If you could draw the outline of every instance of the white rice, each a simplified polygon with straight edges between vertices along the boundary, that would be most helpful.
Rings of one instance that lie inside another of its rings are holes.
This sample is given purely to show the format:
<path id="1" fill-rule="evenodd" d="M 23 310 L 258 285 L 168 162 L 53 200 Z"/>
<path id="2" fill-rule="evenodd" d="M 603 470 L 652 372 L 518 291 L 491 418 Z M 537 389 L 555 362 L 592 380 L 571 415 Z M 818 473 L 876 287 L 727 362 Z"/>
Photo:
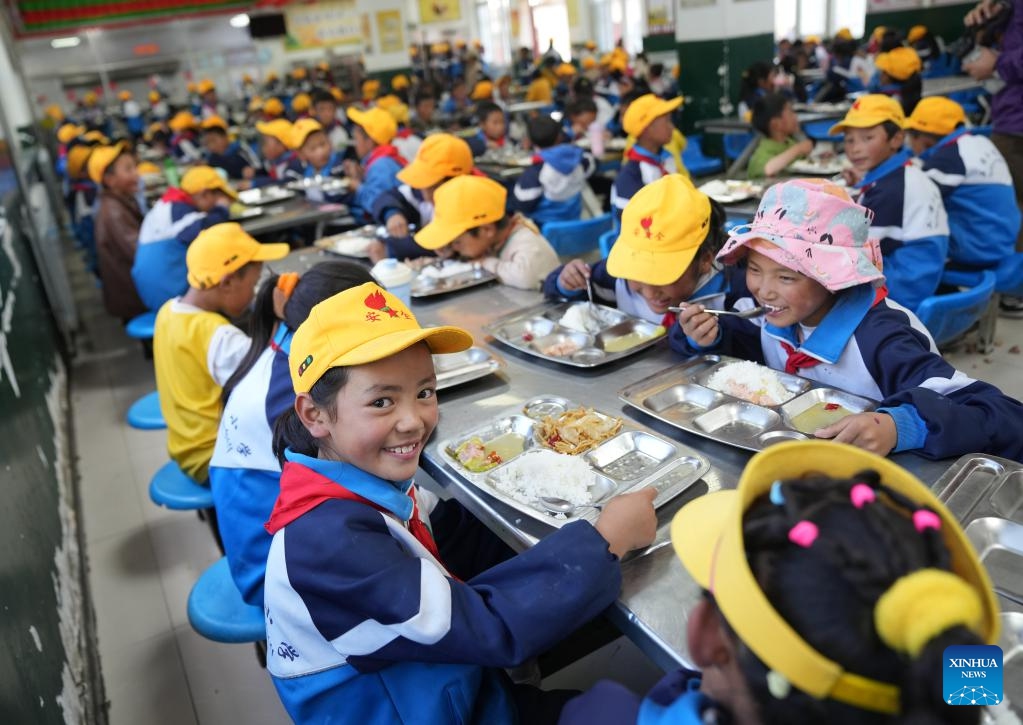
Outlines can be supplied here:
<path id="1" fill-rule="evenodd" d="M 571 306 L 559 320 L 560 325 L 579 332 L 588 333 L 597 333 L 614 322 L 614 313 L 595 305 L 591 308 L 588 303 L 579 303 Z"/>
<path id="2" fill-rule="evenodd" d="M 574 504 L 588 504 L 592 499 L 589 489 L 595 481 L 595 475 L 588 465 L 579 457 L 561 454 L 548 450 L 535 450 L 526 452 L 493 473 L 489 479 L 497 490 L 525 504 L 535 504 L 540 497 L 554 497 L 564 499 Z"/>
<path id="3" fill-rule="evenodd" d="M 420 271 L 420 275 L 424 277 L 436 279 L 442 279 L 472 271 L 473 267 L 472 263 L 452 260 L 446 260 L 440 268 L 431 265 L 426 267 Z"/>
<path id="4" fill-rule="evenodd" d="M 785 388 L 774 370 L 751 361 L 740 361 L 720 367 L 710 378 L 707 383 L 709 388 L 761 405 L 779 405 L 792 398 L 794 394 Z"/>

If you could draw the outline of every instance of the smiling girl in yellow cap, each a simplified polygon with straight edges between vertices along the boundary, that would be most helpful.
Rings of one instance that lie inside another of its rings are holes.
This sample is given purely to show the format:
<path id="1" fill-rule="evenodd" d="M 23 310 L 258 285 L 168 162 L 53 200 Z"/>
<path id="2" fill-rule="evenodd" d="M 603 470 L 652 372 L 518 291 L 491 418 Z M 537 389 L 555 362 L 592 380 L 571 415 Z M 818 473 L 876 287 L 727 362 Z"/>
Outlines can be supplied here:
<path id="1" fill-rule="evenodd" d="M 981 710 L 961 698 L 960 686 L 942 687 L 948 647 L 968 646 L 977 660 L 1001 659 L 999 608 L 989 577 L 956 517 L 919 480 L 894 463 L 852 447 L 821 442 L 787 442 L 755 455 L 742 473 L 737 489 L 708 493 L 681 508 L 671 526 L 672 544 L 689 576 L 702 591 L 702 597 L 684 613 L 689 659 L 702 673 L 681 669 L 664 677 L 643 701 L 621 686 L 604 681 L 565 707 L 561 725 L 588 725 L 601 722 L 660 724 L 735 723 L 739 725 L 854 723 L 866 725 L 979 723 Z M 986 699 L 987 704 L 1000 703 L 1002 694 L 989 686 Z M 985 679 L 965 682 L 979 694 Z M 972 671 L 1002 675 L 989 665 Z"/>
<path id="2" fill-rule="evenodd" d="M 273 448 L 283 466 L 278 500 L 266 526 L 273 539 L 267 559 L 264 596 L 268 641 L 267 668 L 287 712 L 297 722 L 326 722 L 341 712 L 364 723 L 554 723 L 566 694 L 513 685 L 502 669 L 542 652 L 615 601 L 621 582 L 618 556 L 652 541 L 655 528 L 652 488 L 612 499 L 594 525 L 582 520 L 565 524 L 521 555 L 514 556 L 455 501 L 443 502 L 414 483 L 421 453 L 437 424 L 439 415 L 433 356 L 467 350 L 473 339 L 465 330 L 448 326 L 423 328 L 398 298 L 371 282 L 342 292 L 316 305 L 292 337 L 289 360 L 296 404 L 276 422 Z"/>

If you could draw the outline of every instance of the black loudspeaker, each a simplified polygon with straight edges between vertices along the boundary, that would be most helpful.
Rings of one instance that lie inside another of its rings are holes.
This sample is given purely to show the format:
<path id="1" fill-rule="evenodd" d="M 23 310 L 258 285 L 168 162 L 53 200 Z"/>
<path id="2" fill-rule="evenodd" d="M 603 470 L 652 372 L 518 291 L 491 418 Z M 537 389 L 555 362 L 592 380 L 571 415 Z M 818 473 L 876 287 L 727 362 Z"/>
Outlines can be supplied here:
<path id="1" fill-rule="evenodd" d="M 284 14 L 278 13 L 267 14 L 251 15 L 248 27 L 250 37 L 255 38 L 265 38 L 280 37 L 287 34 Z"/>

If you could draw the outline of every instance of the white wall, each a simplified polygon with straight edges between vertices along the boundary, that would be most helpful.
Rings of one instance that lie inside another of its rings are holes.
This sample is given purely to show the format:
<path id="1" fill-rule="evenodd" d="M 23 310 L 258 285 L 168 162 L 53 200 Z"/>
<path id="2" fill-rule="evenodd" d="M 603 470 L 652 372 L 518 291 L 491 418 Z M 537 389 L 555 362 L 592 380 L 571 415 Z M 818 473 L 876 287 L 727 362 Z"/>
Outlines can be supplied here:
<path id="1" fill-rule="evenodd" d="M 696 7 L 676 7 L 676 40 L 680 41 L 709 40 L 727 38 L 737 38 L 774 32 L 774 0 L 717 0 L 711 5 Z"/>

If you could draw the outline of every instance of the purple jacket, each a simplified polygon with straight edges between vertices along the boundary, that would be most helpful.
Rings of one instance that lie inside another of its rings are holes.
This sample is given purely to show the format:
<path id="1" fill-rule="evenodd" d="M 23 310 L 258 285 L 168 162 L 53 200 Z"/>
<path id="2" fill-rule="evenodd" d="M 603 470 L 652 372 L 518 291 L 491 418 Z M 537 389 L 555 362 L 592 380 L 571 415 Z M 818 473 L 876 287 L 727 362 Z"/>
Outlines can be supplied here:
<path id="1" fill-rule="evenodd" d="M 993 131 L 999 133 L 1023 135 L 1023 0 L 1015 0 L 1013 14 L 1001 42 L 1001 51 L 997 61 L 996 68 L 999 75 L 1007 85 L 993 97 L 992 106 Z"/>

